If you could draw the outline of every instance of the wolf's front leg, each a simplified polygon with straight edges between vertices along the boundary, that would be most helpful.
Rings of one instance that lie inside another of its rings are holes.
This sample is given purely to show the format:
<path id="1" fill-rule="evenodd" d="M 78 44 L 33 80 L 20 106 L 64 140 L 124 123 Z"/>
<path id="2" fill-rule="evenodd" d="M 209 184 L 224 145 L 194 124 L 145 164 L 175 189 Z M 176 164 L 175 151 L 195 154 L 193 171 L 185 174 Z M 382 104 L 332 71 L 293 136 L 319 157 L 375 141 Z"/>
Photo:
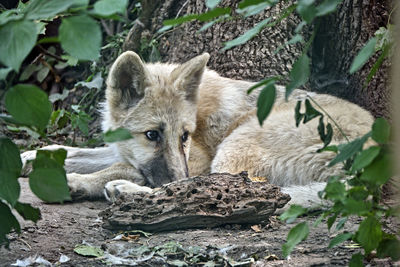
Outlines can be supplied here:
<path id="1" fill-rule="evenodd" d="M 115 151 L 112 146 L 93 148 L 85 148 L 71 147 L 59 145 L 51 145 L 42 148 L 39 150 L 47 150 L 52 151 L 60 149 L 63 149 L 67 151 L 67 157 L 65 161 L 65 169 L 67 173 L 72 173 L 87 174 L 96 172 L 104 169 L 111 166 L 116 163 L 121 161 L 118 155 Z M 33 150 L 31 151 L 27 151 L 21 154 L 21 159 L 23 163 L 23 167 L 22 176 L 27 176 L 32 169 L 32 165 L 27 162 L 34 160 L 36 157 L 37 150 Z"/>
<path id="2" fill-rule="evenodd" d="M 73 173 L 67 174 L 68 185 L 69 185 L 72 198 L 74 199 L 93 198 L 100 198 L 105 196 L 103 194 L 105 185 L 110 181 L 119 180 L 126 180 L 141 186 L 145 184 L 145 180 L 144 178 L 137 169 L 130 165 L 125 163 L 117 163 L 103 170 L 96 172 L 88 174 L 81 174 Z"/>

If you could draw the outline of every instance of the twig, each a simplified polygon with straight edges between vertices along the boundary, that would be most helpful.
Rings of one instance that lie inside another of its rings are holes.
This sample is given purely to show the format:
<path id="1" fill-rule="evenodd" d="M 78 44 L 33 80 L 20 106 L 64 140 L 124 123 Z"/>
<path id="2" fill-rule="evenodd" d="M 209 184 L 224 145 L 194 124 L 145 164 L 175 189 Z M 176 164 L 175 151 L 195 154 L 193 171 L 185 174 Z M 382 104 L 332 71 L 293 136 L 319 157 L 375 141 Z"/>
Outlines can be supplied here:
<path id="1" fill-rule="evenodd" d="M 59 61 L 63 62 L 67 62 L 67 60 L 65 60 L 60 57 L 49 52 L 40 45 L 37 45 L 37 46 L 41 51 L 42 53 L 46 55 L 54 58 L 58 60 Z"/>

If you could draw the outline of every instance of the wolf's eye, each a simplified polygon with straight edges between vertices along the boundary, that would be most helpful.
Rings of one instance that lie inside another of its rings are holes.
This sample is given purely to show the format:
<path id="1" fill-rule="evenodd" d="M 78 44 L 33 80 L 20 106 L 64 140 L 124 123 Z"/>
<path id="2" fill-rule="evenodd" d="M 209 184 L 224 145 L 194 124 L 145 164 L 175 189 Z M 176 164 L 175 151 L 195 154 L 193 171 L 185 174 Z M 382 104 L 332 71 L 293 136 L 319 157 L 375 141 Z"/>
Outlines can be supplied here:
<path id="1" fill-rule="evenodd" d="M 154 130 L 149 130 L 151 131 L 146 131 L 145 134 L 147 138 L 151 141 L 158 141 L 160 138 L 158 131 Z"/>
<path id="2" fill-rule="evenodd" d="M 186 130 L 186 133 L 185 131 L 181 138 L 183 143 L 187 141 L 189 134 Z"/>

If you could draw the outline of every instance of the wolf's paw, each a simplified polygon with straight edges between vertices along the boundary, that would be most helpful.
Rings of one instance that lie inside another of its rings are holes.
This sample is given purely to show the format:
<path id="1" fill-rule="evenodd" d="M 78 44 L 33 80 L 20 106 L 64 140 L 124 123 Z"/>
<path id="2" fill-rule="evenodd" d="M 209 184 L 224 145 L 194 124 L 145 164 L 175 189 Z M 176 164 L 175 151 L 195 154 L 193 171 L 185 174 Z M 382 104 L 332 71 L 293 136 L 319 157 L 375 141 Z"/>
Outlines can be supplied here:
<path id="1" fill-rule="evenodd" d="M 67 177 L 68 185 L 70 189 L 70 194 L 72 198 L 72 199 L 76 200 L 83 199 L 91 197 L 91 193 L 90 186 L 91 185 L 85 184 L 85 177 L 81 177 L 84 175 L 75 173 L 69 173 L 71 174 L 67 174 Z"/>
<path id="2" fill-rule="evenodd" d="M 20 155 L 23 166 L 21 174 L 22 177 L 27 177 L 30 172 L 32 171 L 32 165 L 31 161 L 33 161 L 36 157 L 36 150 L 31 150 L 25 152 Z"/>
<path id="3" fill-rule="evenodd" d="M 141 186 L 131 182 L 127 180 L 115 180 L 107 183 L 104 188 L 104 194 L 106 199 L 111 202 L 115 202 L 121 194 L 129 194 L 133 193 L 142 192 L 152 193 L 154 189 L 145 186 Z"/>

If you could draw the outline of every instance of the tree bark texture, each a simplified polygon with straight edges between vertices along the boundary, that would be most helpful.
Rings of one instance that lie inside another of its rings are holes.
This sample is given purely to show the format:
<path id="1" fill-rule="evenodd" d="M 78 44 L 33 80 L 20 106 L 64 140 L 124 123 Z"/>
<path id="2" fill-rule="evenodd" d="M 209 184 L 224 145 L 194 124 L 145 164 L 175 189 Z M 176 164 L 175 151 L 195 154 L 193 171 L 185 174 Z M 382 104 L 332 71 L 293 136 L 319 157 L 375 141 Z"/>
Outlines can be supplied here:
<path id="1" fill-rule="evenodd" d="M 226 77 L 255 81 L 268 77 L 277 75 L 285 78 L 279 82 L 285 84 L 288 80 L 288 74 L 297 57 L 302 53 L 303 45 L 299 44 L 284 47 L 276 54 L 276 49 L 290 39 L 301 20 L 295 15 L 290 16 L 271 28 L 267 28 L 245 44 L 226 51 L 222 51 L 224 43 L 239 36 L 265 18 L 272 17 L 274 21 L 285 8 L 292 3 L 279 3 L 275 6 L 257 15 L 242 19 L 235 19 L 215 24 L 207 30 L 198 32 L 203 24 L 196 21 L 186 23 L 162 34 L 157 33 L 165 19 L 170 19 L 189 14 L 205 12 L 207 9 L 203 0 L 167 0 L 160 5 L 143 5 L 143 13 L 152 15 L 140 19 L 144 26 L 132 36 L 128 36 L 126 43 L 137 44 L 124 46 L 126 50 L 133 50 L 137 52 L 141 40 L 156 38 L 161 57 L 164 62 L 183 62 L 203 52 L 208 52 L 211 56 L 208 66 Z M 308 90 L 332 94 L 359 104 L 369 110 L 376 116 L 382 116 L 389 117 L 389 109 L 388 70 L 390 63 L 387 59 L 369 84 L 364 87 L 364 82 L 371 67 L 379 55 L 370 60 L 362 70 L 352 75 L 348 73 L 353 58 L 379 27 L 386 26 L 391 9 L 389 0 L 344 0 L 337 12 L 317 20 L 319 26 L 315 40 L 311 48 L 310 55 L 312 59 L 312 69 L 310 81 L 306 86 Z M 237 7 L 239 0 L 232 1 L 222 1 L 221 6 Z M 304 30 L 303 35 L 309 36 L 310 27 Z"/>
<path id="2" fill-rule="evenodd" d="M 252 182 L 247 176 L 246 172 L 237 175 L 227 174 L 213 174 L 205 176 L 199 176 L 184 180 L 173 182 L 163 186 L 160 190 L 154 193 L 139 193 L 127 195 L 121 195 L 119 200 L 106 210 L 101 213 L 105 228 L 116 230 L 128 230 L 137 229 L 155 232 L 192 228 L 206 228 L 229 224 L 265 224 L 269 222 L 269 216 L 273 215 L 276 210 L 283 207 L 290 199 L 289 195 L 280 192 L 280 188 L 265 182 Z"/>

